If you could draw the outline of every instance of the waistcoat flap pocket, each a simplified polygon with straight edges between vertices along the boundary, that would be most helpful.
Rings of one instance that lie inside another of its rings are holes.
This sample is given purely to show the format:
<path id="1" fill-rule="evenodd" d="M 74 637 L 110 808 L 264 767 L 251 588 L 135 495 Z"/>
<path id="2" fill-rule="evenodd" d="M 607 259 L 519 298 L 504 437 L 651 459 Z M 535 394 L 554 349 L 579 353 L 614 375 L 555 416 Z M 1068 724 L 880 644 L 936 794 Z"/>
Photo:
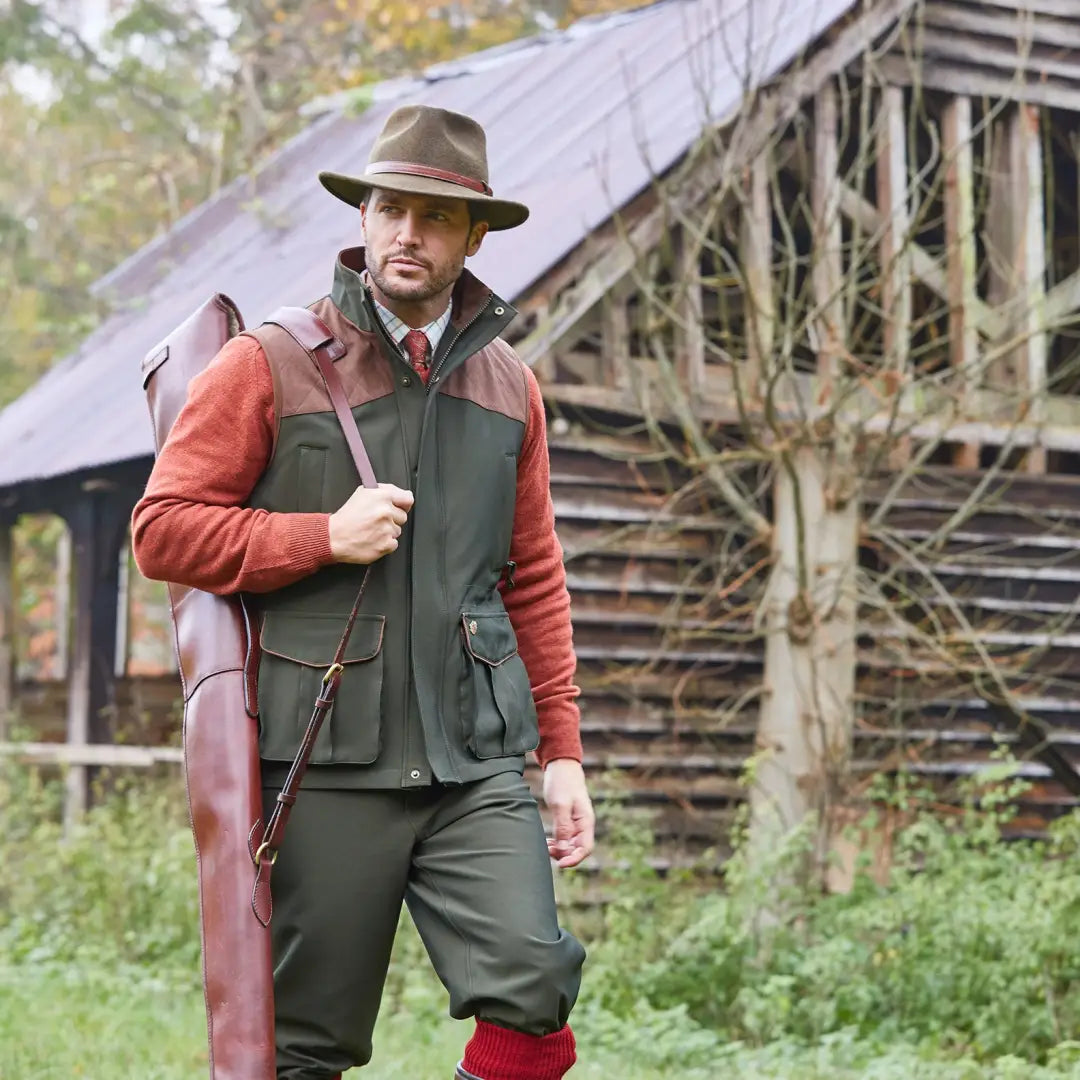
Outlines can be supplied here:
<path id="1" fill-rule="evenodd" d="M 322 691 L 323 675 L 332 662 L 346 621 L 346 615 L 272 610 L 266 613 L 260 635 L 262 650 L 259 673 L 260 729 L 260 755 L 264 760 L 292 761 L 312 713 L 316 698 Z M 359 615 L 356 621 L 343 660 L 345 667 L 335 701 L 326 716 L 311 757 L 312 764 L 371 764 L 380 753 L 384 655 L 382 651 L 384 615 Z"/>
<path id="2" fill-rule="evenodd" d="M 260 642 L 263 652 L 306 666 L 324 668 L 331 664 L 345 627 L 347 615 L 333 614 L 270 611 L 265 615 L 260 634 Z M 348 664 L 372 660 L 381 650 L 386 616 L 360 614 L 356 620 L 342 662 Z"/>
<path id="3" fill-rule="evenodd" d="M 465 612 L 462 616 L 462 634 L 466 656 L 466 670 L 461 689 L 462 723 L 467 746 L 478 759 L 515 757 L 535 748 L 539 740 L 536 711 L 526 668 L 518 652 L 516 639 L 508 613 L 500 612 Z"/>
<path id="4" fill-rule="evenodd" d="M 473 657 L 493 667 L 502 665 L 517 653 L 517 642 L 508 613 L 462 613 L 462 623 L 466 648 Z"/>

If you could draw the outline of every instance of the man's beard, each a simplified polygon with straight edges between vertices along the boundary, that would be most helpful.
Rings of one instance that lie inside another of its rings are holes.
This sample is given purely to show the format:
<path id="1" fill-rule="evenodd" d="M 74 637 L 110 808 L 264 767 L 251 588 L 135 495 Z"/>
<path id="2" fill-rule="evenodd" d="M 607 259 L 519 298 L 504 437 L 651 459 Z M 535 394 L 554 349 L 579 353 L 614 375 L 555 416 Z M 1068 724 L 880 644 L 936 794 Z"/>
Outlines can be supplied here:
<path id="1" fill-rule="evenodd" d="M 438 295 L 457 281 L 464 269 L 464 260 L 455 265 L 440 267 L 431 267 L 429 263 L 423 263 L 428 275 L 425 279 L 408 282 L 391 282 L 383 275 L 383 268 L 391 258 L 401 255 L 413 259 L 417 257 L 403 252 L 393 252 L 380 259 L 378 267 L 370 264 L 367 268 L 373 282 L 384 295 L 390 299 L 401 302 L 422 302 Z"/>

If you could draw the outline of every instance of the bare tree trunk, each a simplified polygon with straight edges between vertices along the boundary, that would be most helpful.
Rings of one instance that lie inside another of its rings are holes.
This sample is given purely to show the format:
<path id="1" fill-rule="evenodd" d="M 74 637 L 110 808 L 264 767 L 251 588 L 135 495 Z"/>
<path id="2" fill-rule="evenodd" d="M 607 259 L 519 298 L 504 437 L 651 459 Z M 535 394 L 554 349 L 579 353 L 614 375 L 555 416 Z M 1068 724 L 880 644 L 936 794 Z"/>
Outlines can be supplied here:
<path id="1" fill-rule="evenodd" d="M 819 448 L 806 447 L 796 450 L 778 471 L 774 493 L 773 571 L 763 600 L 766 640 L 764 684 L 758 734 L 759 757 L 751 797 L 751 849 L 762 858 L 776 849 L 785 835 L 808 819 L 816 821 L 815 861 L 820 872 L 828 845 L 828 809 L 836 798 L 848 757 L 852 726 L 855 673 L 855 575 L 858 528 L 857 504 L 851 496 L 847 470 L 824 458 Z"/>

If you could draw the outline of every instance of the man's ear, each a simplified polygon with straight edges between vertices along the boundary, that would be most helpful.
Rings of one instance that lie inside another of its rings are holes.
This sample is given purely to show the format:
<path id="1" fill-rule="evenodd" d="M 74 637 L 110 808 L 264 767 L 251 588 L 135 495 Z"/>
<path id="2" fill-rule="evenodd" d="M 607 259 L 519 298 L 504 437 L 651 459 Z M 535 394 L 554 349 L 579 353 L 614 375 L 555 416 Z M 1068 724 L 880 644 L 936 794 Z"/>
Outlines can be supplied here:
<path id="1" fill-rule="evenodd" d="M 489 226 L 487 222 L 481 221 L 472 226 L 470 232 L 466 255 L 470 257 L 476 254 L 480 248 L 483 240 L 489 230 Z"/>
<path id="2" fill-rule="evenodd" d="M 366 245 L 366 200 L 362 201 L 359 206 L 361 222 L 361 229 Z"/>

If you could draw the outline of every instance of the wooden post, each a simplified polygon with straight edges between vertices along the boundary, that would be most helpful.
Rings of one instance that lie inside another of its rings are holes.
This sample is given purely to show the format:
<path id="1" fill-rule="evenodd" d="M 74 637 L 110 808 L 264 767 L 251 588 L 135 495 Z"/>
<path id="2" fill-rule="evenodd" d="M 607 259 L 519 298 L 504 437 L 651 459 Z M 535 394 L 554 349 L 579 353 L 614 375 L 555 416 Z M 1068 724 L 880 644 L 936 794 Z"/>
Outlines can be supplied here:
<path id="1" fill-rule="evenodd" d="M 623 389 L 631 385 L 630 372 L 630 328 L 628 302 L 630 289 L 625 281 L 605 295 L 601 302 L 602 369 L 605 386 Z"/>
<path id="2" fill-rule="evenodd" d="M 700 400 L 705 388 L 705 336 L 700 265 L 700 245 L 685 226 L 678 232 L 676 259 L 676 281 L 680 283 L 677 304 L 679 319 L 675 337 L 676 358 L 681 382 L 692 401 Z"/>
<path id="3" fill-rule="evenodd" d="M 883 344 L 885 369 L 892 373 L 897 393 L 905 395 L 908 382 L 912 311 L 911 256 L 909 247 L 911 222 L 909 203 L 904 94 L 900 87 L 886 86 L 882 91 L 877 143 L 877 190 L 879 211 L 885 218 L 885 226 L 880 245 L 882 276 Z M 906 459 L 910 452 L 910 441 L 902 437 L 889 457 L 895 463 Z"/>
<path id="4" fill-rule="evenodd" d="M 977 283 L 972 134 L 972 109 L 970 97 L 958 96 L 946 103 L 943 118 L 943 149 L 946 165 L 944 193 L 945 211 L 947 283 L 949 308 L 949 351 L 951 364 L 956 374 L 956 389 L 961 398 L 963 419 L 969 419 L 977 382 L 978 340 L 975 312 L 977 297 Z M 959 468 L 976 469 L 979 464 L 979 445 L 965 442 L 954 449 L 953 462 Z"/>
<path id="5" fill-rule="evenodd" d="M 763 154 L 754 159 L 748 170 L 746 198 L 743 205 L 740 245 L 745 284 L 745 319 L 747 348 L 747 377 L 743 380 L 746 396 L 752 400 L 760 399 L 760 386 L 768 383 L 773 363 L 772 355 L 775 326 L 775 307 L 772 276 L 772 214 L 769 184 L 769 158 Z"/>
<path id="6" fill-rule="evenodd" d="M 1046 256 L 1044 234 L 1044 205 L 1041 148 L 1038 107 L 1019 105 L 1011 108 L 1003 123 L 995 126 L 986 230 L 989 270 L 989 304 L 1001 309 L 1005 317 L 1004 339 L 1012 344 L 991 366 L 987 381 L 1007 408 L 1007 419 L 1044 420 L 1047 365 L 1047 336 L 1044 324 Z M 1024 459 L 1029 472 L 1045 471 L 1045 452 L 1040 448 L 1031 448 Z"/>
<path id="7" fill-rule="evenodd" d="M 116 636 L 115 640 L 113 674 L 116 679 L 122 679 L 126 675 L 129 650 L 130 634 L 130 572 L 131 568 L 130 539 L 126 531 L 119 549 L 117 564 L 117 595 Z"/>
<path id="8" fill-rule="evenodd" d="M 119 550 L 131 508 L 105 492 L 86 492 L 68 514 L 74 562 L 73 629 L 68 682 L 67 743 L 74 747 L 110 741 L 111 719 L 108 710 L 115 705 L 115 653 L 117 629 Z M 85 812 L 89 801 L 89 771 L 86 765 L 72 765 L 67 775 L 65 822 L 69 827 Z"/>
<path id="9" fill-rule="evenodd" d="M 55 606 L 56 632 L 56 651 L 53 674 L 58 679 L 66 679 L 68 675 L 69 651 L 71 631 L 70 622 L 72 545 L 70 528 L 65 524 L 57 543 L 56 557 Z"/>
<path id="10" fill-rule="evenodd" d="M 14 630 L 15 602 L 12 523 L 0 518 L 0 742 L 6 741 L 8 724 L 15 702 L 15 663 Z"/>
<path id="11" fill-rule="evenodd" d="M 801 447 L 779 466 L 774 494 L 773 568 L 764 600 L 766 636 L 764 682 L 757 741 L 761 757 L 755 771 L 751 799 L 751 842 L 760 859 L 776 849 L 781 838 L 813 813 L 818 815 L 816 836 L 819 874 L 827 847 L 830 810 L 838 796 L 848 757 L 854 711 L 858 513 L 852 485 L 841 478 L 853 468 L 852 461 L 830 461 L 819 447 Z"/>
<path id="12" fill-rule="evenodd" d="M 1029 419 L 1037 423 L 1046 419 L 1048 336 L 1044 325 L 1046 289 L 1045 213 L 1043 179 L 1043 162 L 1039 107 L 1022 103 L 1017 109 L 1012 127 L 1012 158 L 1016 169 L 1020 202 L 1017 219 L 1020 226 L 1020 285 L 1023 308 L 1020 324 L 1021 344 L 1019 369 L 1023 373 L 1025 389 L 1030 396 Z M 1046 472 L 1046 451 L 1035 446 L 1024 457 L 1027 472 L 1039 474 Z"/>
<path id="13" fill-rule="evenodd" d="M 845 351 L 845 325 L 843 293 L 842 225 L 840 207 L 841 186 L 839 176 L 838 121 L 837 89 L 831 80 L 823 85 L 815 100 L 813 144 L 814 162 L 811 183 L 811 200 L 814 228 L 812 284 L 817 315 L 815 326 L 818 342 L 818 372 L 821 388 L 818 398 L 827 408 L 831 401 L 841 359 Z"/>

